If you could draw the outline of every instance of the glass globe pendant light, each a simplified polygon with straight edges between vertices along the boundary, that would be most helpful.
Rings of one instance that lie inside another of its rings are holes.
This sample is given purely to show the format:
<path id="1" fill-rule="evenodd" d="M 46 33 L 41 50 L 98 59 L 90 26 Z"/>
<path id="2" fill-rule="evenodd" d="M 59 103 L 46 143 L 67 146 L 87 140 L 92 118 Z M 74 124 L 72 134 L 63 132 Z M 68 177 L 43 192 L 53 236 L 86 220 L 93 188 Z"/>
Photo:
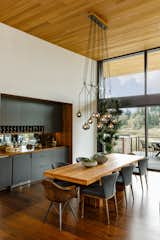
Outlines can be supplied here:
<path id="1" fill-rule="evenodd" d="M 115 126 L 112 122 L 112 117 L 111 113 L 107 112 L 107 113 L 103 115 L 102 116 L 100 112 L 97 112 L 93 111 L 94 107 L 93 106 L 93 101 L 95 96 L 97 96 L 98 91 L 97 91 L 99 87 L 98 86 L 95 80 L 96 79 L 95 72 L 95 65 L 94 67 L 95 61 L 92 60 L 97 58 L 96 57 L 96 49 L 98 49 L 99 53 L 103 59 L 103 51 L 105 50 L 107 54 L 107 59 L 108 57 L 108 53 L 107 38 L 106 34 L 107 30 L 107 25 L 104 20 L 95 14 L 91 14 L 88 16 L 90 20 L 90 24 L 88 41 L 87 54 L 88 58 L 85 58 L 85 62 L 83 74 L 83 85 L 81 91 L 80 89 L 79 98 L 79 107 L 76 115 L 79 118 L 83 117 L 84 121 L 83 126 L 82 124 L 82 129 L 86 130 L 90 129 L 90 127 L 93 123 L 96 120 L 97 128 L 100 129 L 104 126 L 102 125 L 108 123 L 111 129 Z M 105 88 L 105 80 L 104 78 L 103 84 L 103 88 L 104 98 L 106 93 Z M 95 45 L 99 43 L 99 46 Z M 81 100 L 84 99 L 84 102 Z M 82 108 L 82 103 L 83 103 L 83 107 Z"/>

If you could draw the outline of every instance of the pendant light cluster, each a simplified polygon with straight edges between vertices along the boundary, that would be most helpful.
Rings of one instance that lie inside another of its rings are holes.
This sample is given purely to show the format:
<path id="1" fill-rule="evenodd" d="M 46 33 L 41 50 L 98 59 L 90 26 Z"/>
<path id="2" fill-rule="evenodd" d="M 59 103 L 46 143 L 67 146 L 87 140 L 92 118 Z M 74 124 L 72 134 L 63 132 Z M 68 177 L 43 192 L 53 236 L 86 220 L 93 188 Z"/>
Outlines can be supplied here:
<path id="1" fill-rule="evenodd" d="M 83 76 L 83 85 L 80 91 L 79 96 L 79 109 L 77 113 L 77 117 L 82 117 L 84 118 L 84 122 L 82 126 L 83 130 L 88 130 L 94 121 L 94 119 L 97 123 L 97 128 L 100 129 L 104 126 L 102 125 L 107 123 L 110 128 L 114 128 L 114 121 L 112 118 L 112 114 L 108 111 L 105 112 L 107 113 L 102 115 L 98 112 L 94 112 L 93 110 L 94 108 L 93 104 L 95 97 L 98 93 L 98 87 L 97 85 L 95 69 L 96 69 L 96 62 L 91 59 L 96 59 L 96 57 L 95 53 L 97 52 L 101 59 L 105 58 L 104 57 L 104 52 L 106 57 L 108 58 L 107 35 L 107 26 L 105 22 L 98 16 L 96 14 L 92 14 L 88 16 L 90 20 L 90 24 L 88 41 L 87 56 L 90 58 L 86 58 L 85 61 Z M 105 80 L 107 79 L 103 79 L 101 88 L 103 89 L 103 97 L 105 98 L 106 91 L 105 90 Z M 109 65 L 108 63 L 107 73 L 107 77 L 109 80 Z M 83 100 L 83 104 L 82 106 L 82 102 Z M 84 114 L 81 113 L 84 112 Z"/>

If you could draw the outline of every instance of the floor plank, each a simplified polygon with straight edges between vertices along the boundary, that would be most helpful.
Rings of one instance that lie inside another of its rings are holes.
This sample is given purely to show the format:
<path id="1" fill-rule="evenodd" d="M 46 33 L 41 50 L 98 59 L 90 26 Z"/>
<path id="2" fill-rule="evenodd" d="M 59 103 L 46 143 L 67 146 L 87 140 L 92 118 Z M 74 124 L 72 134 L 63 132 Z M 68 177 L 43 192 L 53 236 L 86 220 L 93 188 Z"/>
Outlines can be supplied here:
<path id="1" fill-rule="evenodd" d="M 160 194 L 159 187 L 160 177 L 160 173 L 154 172 L 149 172 L 149 188 L 147 192 L 146 187 L 143 194 L 141 190 L 140 181 L 134 178 L 133 183 L 135 198 L 134 204 L 130 193 L 128 190 L 128 207 L 126 210 L 123 193 L 118 193 L 118 199 L 119 217 L 116 218 L 114 207 L 111 200 L 109 205 L 111 225 L 105 225 L 105 216 L 102 207 L 101 209 L 85 206 L 85 219 L 79 219 L 77 223 L 69 211 L 65 211 L 63 219 L 63 230 L 60 234 L 58 227 L 58 217 L 55 211 L 52 211 L 49 215 L 47 223 L 43 225 L 42 220 L 49 203 L 45 198 L 43 193 L 43 189 L 40 183 L 15 189 L 11 192 L 7 191 L 0 192 L 0 240 L 35 240 L 39 239 L 48 240 L 52 239 L 57 240 L 65 239 L 66 240 L 80 240 L 84 239 L 105 240 L 107 239 L 112 240 L 133 240 L 137 239 L 144 240 L 159 240 L 160 234 L 160 214 L 159 210 Z M 72 203 L 76 211 L 78 211 L 76 199 Z"/>

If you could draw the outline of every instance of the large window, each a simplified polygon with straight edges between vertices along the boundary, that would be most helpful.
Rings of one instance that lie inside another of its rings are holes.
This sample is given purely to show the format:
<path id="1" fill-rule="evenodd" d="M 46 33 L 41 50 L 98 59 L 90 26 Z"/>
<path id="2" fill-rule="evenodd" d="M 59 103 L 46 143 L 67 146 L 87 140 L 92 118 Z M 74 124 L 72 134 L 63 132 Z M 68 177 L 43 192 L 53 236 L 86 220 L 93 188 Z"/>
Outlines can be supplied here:
<path id="1" fill-rule="evenodd" d="M 150 94 L 155 94 L 160 93 L 160 51 L 151 51 L 149 52 L 148 53 L 148 59 L 147 57 L 148 62 L 147 71 L 148 69 L 147 80 L 147 93 Z"/>
<path id="2" fill-rule="evenodd" d="M 99 99 L 106 98 L 140 96 L 150 94 L 148 95 L 155 94 L 160 94 L 160 50 L 158 49 L 156 50 L 150 50 L 146 51 L 146 59 L 144 52 L 137 54 L 133 54 L 126 56 L 116 58 L 109 60 L 104 60 L 102 64 L 103 66 L 103 79 L 105 79 L 105 85 L 104 84 L 101 77 L 99 84 L 100 89 L 99 94 Z M 105 86 L 105 96 L 103 90 Z M 146 79 L 145 76 L 145 70 L 146 72 Z"/>
<path id="3" fill-rule="evenodd" d="M 120 139 L 117 141 L 117 145 L 113 148 L 115 152 L 124 152 L 126 153 L 133 152 L 137 154 L 146 155 L 149 157 L 149 168 L 152 169 L 160 170 L 160 48 L 152 50 L 145 50 L 140 53 L 132 54 L 125 56 L 102 61 L 100 65 L 99 92 L 99 100 L 106 98 L 118 98 L 120 101 L 120 105 L 122 109 L 122 114 L 120 117 L 121 123 L 121 127 L 119 130 Z"/>
<path id="4" fill-rule="evenodd" d="M 140 54 L 116 59 L 106 62 L 103 63 L 103 75 L 105 78 L 105 88 L 106 92 L 105 94 L 105 98 L 112 97 L 119 97 L 130 96 L 143 95 L 144 93 L 144 54 Z M 101 98 L 103 98 L 103 92 L 102 90 L 100 97 Z"/>

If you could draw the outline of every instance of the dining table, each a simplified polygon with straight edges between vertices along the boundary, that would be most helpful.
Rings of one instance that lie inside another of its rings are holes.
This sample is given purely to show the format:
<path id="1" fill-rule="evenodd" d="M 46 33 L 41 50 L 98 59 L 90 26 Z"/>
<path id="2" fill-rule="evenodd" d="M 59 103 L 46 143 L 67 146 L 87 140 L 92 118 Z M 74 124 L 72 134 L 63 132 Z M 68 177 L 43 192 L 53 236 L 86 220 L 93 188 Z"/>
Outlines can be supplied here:
<path id="1" fill-rule="evenodd" d="M 80 162 L 81 163 L 77 163 L 69 164 L 69 165 L 54 169 L 49 169 L 45 171 L 44 172 L 44 176 L 51 179 L 56 179 L 65 181 L 81 185 L 87 186 L 99 180 L 104 176 L 111 174 L 115 172 L 122 170 L 120 169 L 131 164 L 136 164 L 136 163 L 144 158 L 143 156 L 127 154 L 113 153 L 107 155 L 108 160 L 104 163 L 93 167 L 86 167 Z M 61 160 L 60 158 L 59 161 Z"/>

